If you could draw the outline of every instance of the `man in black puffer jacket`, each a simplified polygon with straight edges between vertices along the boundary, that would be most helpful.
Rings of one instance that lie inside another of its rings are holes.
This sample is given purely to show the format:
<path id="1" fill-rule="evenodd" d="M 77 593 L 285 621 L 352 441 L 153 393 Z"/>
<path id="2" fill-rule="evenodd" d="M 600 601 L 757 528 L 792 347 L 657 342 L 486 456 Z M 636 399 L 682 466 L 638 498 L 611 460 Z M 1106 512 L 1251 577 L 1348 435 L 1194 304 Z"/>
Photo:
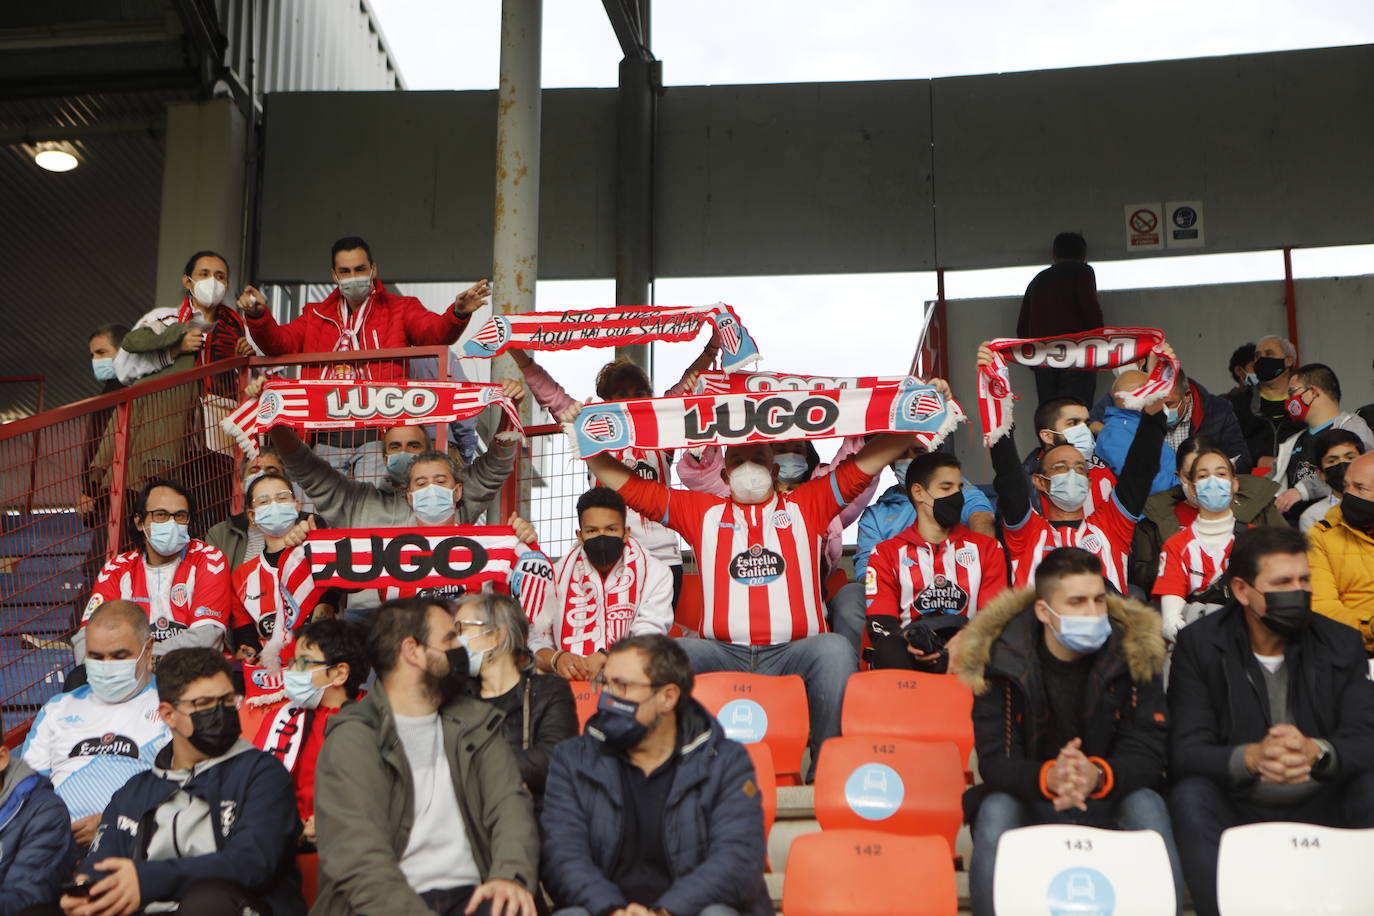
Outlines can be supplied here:
<path id="1" fill-rule="evenodd" d="M 971 907 L 975 916 L 993 914 L 993 882 L 998 842 L 1006 830 L 1038 824 L 1069 823 L 1106 828 L 1155 830 L 1163 838 L 1174 873 L 1176 894 L 1181 902 L 1181 880 L 1167 808 L 1155 788 L 1163 781 L 1167 719 L 1162 678 L 1165 655 L 1158 612 L 1135 601 L 1107 594 L 1099 558 L 1077 547 L 1060 547 L 1048 553 L 1035 570 L 1035 588 L 1008 592 L 983 608 L 964 630 L 956 665 L 960 677 L 975 693 L 973 715 L 978 764 L 983 783 L 965 793 L 966 816 L 973 828 L 974 848 L 969 871 Z"/>

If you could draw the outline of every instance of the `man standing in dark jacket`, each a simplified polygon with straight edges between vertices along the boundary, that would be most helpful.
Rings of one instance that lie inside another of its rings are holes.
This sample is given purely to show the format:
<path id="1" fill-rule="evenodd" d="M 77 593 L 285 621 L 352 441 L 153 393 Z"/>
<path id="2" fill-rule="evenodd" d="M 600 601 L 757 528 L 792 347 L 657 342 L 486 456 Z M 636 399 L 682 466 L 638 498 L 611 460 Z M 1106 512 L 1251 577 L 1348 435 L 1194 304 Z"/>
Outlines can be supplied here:
<path id="1" fill-rule="evenodd" d="M 238 711 L 242 698 L 234 691 L 228 662 L 213 648 L 176 649 L 162 657 L 157 667 L 158 712 L 172 733 L 172 741 L 156 756 L 153 768 L 134 776 L 111 799 L 75 881 L 90 885 L 89 897 L 64 895 L 59 902 L 67 916 L 123 916 L 146 911 L 173 911 L 162 904 L 179 904 L 177 912 L 202 916 L 239 916 L 249 914 L 288 916 L 305 912 L 294 855 L 300 828 L 290 776 L 280 763 L 241 738 Z"/>
<path id="2" fill-rule="evenodd" d="M 1008 830 L 1037 824 L 1068 823 L 1106 828 L 1155 830 L 1162 837 L 1173 869 L 1176 898 L 1181 902 L 1181 877 L 1166 805 L 1154 789 L 1163 779 L 1167 723 L 1162 673 L 1166 655 L 1157 612 L 1131 599 L 1108 596 L 1099 558 L 1073 546 L 1051 550 L 1035 570 L 1035 588 L 1008 592 L 982 609 L 965 629 L 957 662 L 959 677 L 975 691 L 973 714 L 977 758 L 983 783 L 965 793 L 966 816 L 973 827 L 974 848 L 969 871 L 971 907 L 975 916 L 992 916 L 996 854 L 1001 835 Z"/>
<path id="3" fill-rule="evenodd" d="M 1359 632 L 1310 610 L 1311 587 L 1306 542 L 1302 535 L 1288 527 L 1260 527 L 1241 532 L 1234 541 L 1225 578 L 1233 596 L 1233 603 L 1181 630 L 1173 655 L 1168 698 L 1174 722 L 1170 738 L 1171 808 L 1176 821 L 1184 870 L 1198 916 L 1217 914 L 1216 872 L 1221 833 L 1232 826 L 1263 821 L 1287 821 L 1353 828 L 1374 828 L 1374 687 Z"/>
<path id="4" fill-rule="evenodd" d="M 16 916 L 54 902 L 76 863 L 76 848 L 70 827 L 68 811 L 47 778 L 36 773 L 17 755 L 12 756 L 8 748 L 0 742 L 0 890 L 0 916 Z"/>
<path id="5" fill-rule="evenodd" d="M 562 916 L 766 916 L 774 912 L 762 876 L 766 860 L 762 808 L 752 762 L 744 747 L 726 738 L 721 727 L 691 695 L 693 673 L 686 653 L 671 639 L 660 634 L 629 637 L 614 644 L 596 681 L 601 694 L 598 711 L 588 723 L 585 734 L 557 746 L 545 790 L 543 880 Z"/>
<path id="6" fill-rule="evenodd" d="M 1025 291 L 1017 324 L 1017 336 L 1021 338 L 1039 338 L 1097 329 L 1104 325 L 1092 267 L 1086 264 L 1086 242 L 1079 233 L 1061 233 L 1055 237 L 1053 244 L 1053 263 L 1034 277 Z M 1039 367 L 1034 370 L 1039 402 L 1058 397 L 1072 397 L 1084 404 L 1092 404 L 1097 378 L 1094 371 L 1058 369 Z"/>

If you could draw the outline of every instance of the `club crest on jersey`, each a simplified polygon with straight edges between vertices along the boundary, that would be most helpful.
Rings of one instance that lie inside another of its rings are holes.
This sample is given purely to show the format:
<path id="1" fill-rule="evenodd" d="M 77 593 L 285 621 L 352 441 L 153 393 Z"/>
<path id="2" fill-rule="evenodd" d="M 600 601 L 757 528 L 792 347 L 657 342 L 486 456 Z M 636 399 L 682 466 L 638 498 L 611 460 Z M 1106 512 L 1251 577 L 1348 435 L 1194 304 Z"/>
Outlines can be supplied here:
<path id="1" fill-rule="evenodd" d="M 1103 547 L 1102 540 L 1094 533 L 1090 532 L 1081 538 L 1079 545 L 1082 549 L 1092 553 L 1098 553 L 1102 551 Z"/>
<path id="2" fill-rule="evenodd" d="M 750 587 L 768 585 L 782 576 L 785 570 L 785 560 L 781 555 L 756 544 L 732 558 L 729 564 L 729 573 L 734 580 Z"/>
<path id="3" fill-rule="evenodd" d="M 967 568 L 970 568 L 977 564 L 978 554 L 975 548 L 969 547 L 958 548 L 955 554 L 955 559 L 958 564 Z"/>
<path id="4" fill-rule="evenodd" d="M 511 325 L 509 319 L 504 316 L 497 315 L 490 318 L 464 346 L 464 355 L 478 357 L 487 357 L 498 352 L 511 337 Z"/>
<path id="5" fill-rule="evenodd" d="M 140 755 L 137 743 L 131 738 L 114 733 L 106 733 L 98 737 L 87 738 L 74 745 L 69 753 L 69 758 L 99 756 L 119 756 L 137 759 Z"/>
<path id="6" fill-rule="evenodd" d="M 785 510 L 779 510 L 772 515 L 771 522 L 773 527 L 780 530 L 785 530 L 790 528 L 793 523 L 790 513 Z"/>
<path id="7" fill-rule="evenodd" d="M 969 594 L 958 583 L 941 574 L 937 574 L 929 585 L 918 593 L 913 600 L 913 608 L 922 614 L 933 613 L 963 613 L 968 606 Z"/>

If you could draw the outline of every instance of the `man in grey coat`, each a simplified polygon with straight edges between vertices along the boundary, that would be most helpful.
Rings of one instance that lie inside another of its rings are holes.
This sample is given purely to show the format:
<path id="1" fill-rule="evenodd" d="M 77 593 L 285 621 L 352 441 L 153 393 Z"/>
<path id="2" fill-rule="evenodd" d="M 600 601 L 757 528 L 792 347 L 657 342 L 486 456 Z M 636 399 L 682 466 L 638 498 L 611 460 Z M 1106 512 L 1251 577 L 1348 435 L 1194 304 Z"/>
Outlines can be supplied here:
<path id="1" fill-rule="evenodd" d="M 429 599 L 406 599 L 385 603 L 372 620 L 368 642 L 379 680 L 366 697 L 331 718 L 316 770 L 315 806 L 320 864 L 320 889 L 312 914 L 323 916 L 437 913 L 443 916 L 536 916 L 532 892 L 537 885 L 539 840 L 530 793 L 522 784 L 516 760 L 500 729 L 500 713 L 473 697 L 466 649 L 461 646 L 449 606 Z"/>

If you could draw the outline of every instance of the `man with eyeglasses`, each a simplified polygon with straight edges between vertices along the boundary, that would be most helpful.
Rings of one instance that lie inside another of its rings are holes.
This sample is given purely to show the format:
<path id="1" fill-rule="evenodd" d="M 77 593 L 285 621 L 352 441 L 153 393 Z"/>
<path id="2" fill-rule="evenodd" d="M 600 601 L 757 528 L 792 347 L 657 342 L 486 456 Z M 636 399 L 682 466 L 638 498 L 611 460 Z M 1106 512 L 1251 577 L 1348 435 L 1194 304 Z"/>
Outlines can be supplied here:
<path id="1" fill-rule="evenodd" d="M 1075 445 L 1067 443 L 1043 450 L 1029 483 L 1019 460 L 1012 434 L 1005 435 L 990 447 L 999 510 L 1004 521 L 1004 541 L 1011 560 L 1012 585 L 1019 587 L 1034 583 L 1034 571 L 1046 554 L 1059 547 L 1076 546 L 1100 558 L 1107 582 L 1119 594 L 1127 593 L 1128 563 L 1133 537 L 1158 468 L 1165 431 L 1162 399 L 1143 409 L 1137 433 L 1126 456 L 1113 494 L 1087 514 L 1083 508 L 1091 489 L 1088 461 Z M 991 367 L 994 356 L 987 341 L 978 347 L 977 366 Z M 1033 492 L 1047 499 L 1039 508 L 1032 503 Z M 1151 354 L 1146 369 L 1151 372 L 1158 357 Z"/>
<path id="2" fill-rule="evenodd" d="M 434 912 L 446 916 L 536 916 L 532 891 L 537 885 L 538 836 L 530 794 L 523 784 L 517 760 L 502 732 L 499 711 L 474 697 L 465 637 L 460 639 L 451 608 L 441 601 L 413 598 L 386 602 L 372 618 L 366 645 L 379 677 L 368 695 L 331 718 L 317 765 L 315 800 L 321 883 L 312 914 L 319 915 Z"/>
<path id="3" fill-rule="evenodd" d="M 77 662 L 85 658 L 86 626 L 93 612 L 105 602 L 116 599 L 132 601 L 144 607 L 151 625 L 155 659 L 176 649 L 191 647 L 224 648 L 230 609 L 230 572 L 224 555 L 214 546 L 190 537 L 189 526 L 193 515 L 189 494 L 178 482 L 162 479 L 148 482 L 139 497 L 132 517 L 143 548 L 126 552 L 105 565 L 98 576 L 82 618 L 81 627 L 72 639 Z"/>
<path id="4" fill-rule="evenodd" d="M 136 913 L 177 912 L 199 916 L 240 916 L 244 914 L 288 915 L 305 913 L 294 851 L 300 828 L 290 776 L 278 761 L 240 737 L 238 711 L 241 701 L 230 679 L 230 665 L 217 650 L 191 647 L 166 654 L 158 669 L 158 714 L 172 732 L 172 742 L 158 753 L 151 769 L 132 778 L 112 798 L 74 882 L 90 890 L 61 897 L 60 907 L 67 916 L 125 916 Z"/>
<path id="5" fill-rule="evenodd" d="M 87 622 L 86 684 L 50 698 L 38 712 L 19 754 L 34 771 L 50 779 L 69 812 L 72 832 L 78 847 L 84 850 L 92 842 L 101 815 L 114 793 L 133 776 L 150 768 L 156 754 L 170 740 L 170 732 L 157 714 L 158 702 L 152 675 L 151 650 L 153 646 L 146 613 L 131 601 L 116 599 L 99 606 Z"/>
<path id="6" fill-rule="evenodd" d="M 302 843 L 313 845 L 317 839 L 314 809 L 316 762 L 324 741 L 326 725 L 345 704 L 357 700 L 369 671 L 363 637 L 355 626 L 343 620 L 327 619 L 307 624 L 300 632 L 295 643 L 293 657 L 285 666 L 284 682 L 285 702 L 264 720 L 254 740 L 255 745 L 280 760 L 293 776 L 299 813 L 304 825 Z"/>
<path id="7" fill-rule="evenodd" d="M 670 637 L 656 634 L 627 637 L 614 644 L 594 682 L 601 697 L 584 733 L 555 748 L 545 791 L 543 881 L 558 908 L 554 916 L 659 916 L 676 913 L 703 916 L 762 916 L 774 912 L 762 878 L 766 852 L 759 790 L 748 751 L 725 736 L 722 726 L 691 695 L 694 677 L 687 653 Z"/>

